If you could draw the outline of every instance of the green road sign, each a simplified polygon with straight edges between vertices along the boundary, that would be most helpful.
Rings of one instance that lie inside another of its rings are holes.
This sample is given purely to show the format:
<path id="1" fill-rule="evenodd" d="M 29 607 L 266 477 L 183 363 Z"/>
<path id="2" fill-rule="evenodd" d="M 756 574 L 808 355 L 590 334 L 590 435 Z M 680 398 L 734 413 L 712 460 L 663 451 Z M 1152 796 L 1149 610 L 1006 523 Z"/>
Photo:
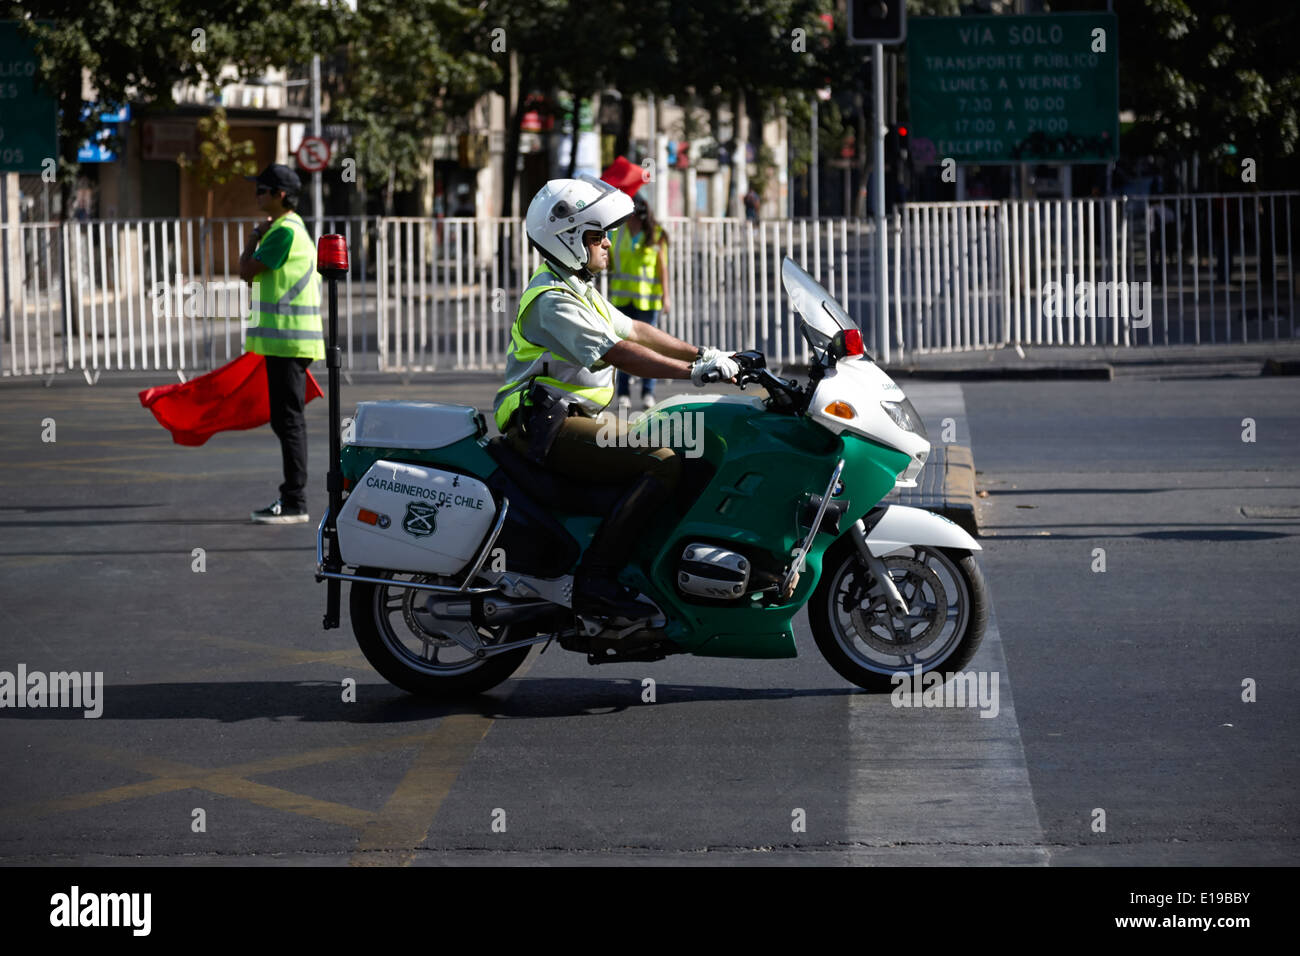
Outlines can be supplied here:
<path id="1" fill-rule="evenodd" d="M 37 61 L 33 41 L 21 34 L 17 21 L 0 21 L 0 172 L 41 173 L 43 160 L 57 158 L 56 105 L 54 98 L 45 91 L 36 89 Z"/>
<path id="2" fill-rule="evenodd" d="M 1113 161 L 1118 156 L 1118 34 L 1115 14 L 1097 13 L 917 18 L 910 20 L 907 53 L 912 153 L 940 163 L 949 157 L 961 165 L 1030 162 L 1068 163 Z"/>

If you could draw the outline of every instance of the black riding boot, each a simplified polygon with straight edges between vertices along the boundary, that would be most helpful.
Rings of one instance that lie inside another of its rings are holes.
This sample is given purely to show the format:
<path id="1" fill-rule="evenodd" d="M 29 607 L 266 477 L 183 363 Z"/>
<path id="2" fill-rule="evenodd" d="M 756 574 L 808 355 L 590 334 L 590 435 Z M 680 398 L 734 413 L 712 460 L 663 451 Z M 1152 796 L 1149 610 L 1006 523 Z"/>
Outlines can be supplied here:
<path id="1" fill-rule="evenodd" d="M 629 590 L 618 582 L 618 574 L 628 564 L 631 553 L 641 533 L 657 509 L 667 499 L 668 491 L 655 477 L 642 474 L 619 500 L 611 514 L 602 524 L 582 559 L 575 575 L 573 605 L 577 613 L 592 616 L 619 616 L 635 619 L 655 613 L 653 606 L 637 601 Z"/>

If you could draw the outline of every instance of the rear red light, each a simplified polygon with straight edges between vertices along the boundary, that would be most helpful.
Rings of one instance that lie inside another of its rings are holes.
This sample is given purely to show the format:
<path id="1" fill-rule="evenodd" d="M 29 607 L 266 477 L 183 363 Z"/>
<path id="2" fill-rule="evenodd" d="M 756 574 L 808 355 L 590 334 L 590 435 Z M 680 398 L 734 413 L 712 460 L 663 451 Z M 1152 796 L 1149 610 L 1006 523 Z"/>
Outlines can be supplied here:
<path id="1" fill-rule="evenodd" d="M 380 516 L 376 513 L 367 509 L 362 508 L 357 511 L 357 520 L 371 525 L 376 525 Z"/>

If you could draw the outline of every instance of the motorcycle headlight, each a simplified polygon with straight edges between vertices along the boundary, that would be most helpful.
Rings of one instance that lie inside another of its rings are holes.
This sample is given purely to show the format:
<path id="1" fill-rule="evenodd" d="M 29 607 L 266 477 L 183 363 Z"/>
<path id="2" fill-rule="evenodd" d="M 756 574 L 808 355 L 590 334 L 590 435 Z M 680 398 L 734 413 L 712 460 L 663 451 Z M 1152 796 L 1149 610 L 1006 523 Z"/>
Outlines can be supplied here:
<path id="1" fill-rule="evenodd" d="M 896 424 L 905 431 L 914 433 L 928 441 L 928 435 L 922 421 L 909 400 L 905 399 L 899 402 L 881 401 L 881 406 Z"/>

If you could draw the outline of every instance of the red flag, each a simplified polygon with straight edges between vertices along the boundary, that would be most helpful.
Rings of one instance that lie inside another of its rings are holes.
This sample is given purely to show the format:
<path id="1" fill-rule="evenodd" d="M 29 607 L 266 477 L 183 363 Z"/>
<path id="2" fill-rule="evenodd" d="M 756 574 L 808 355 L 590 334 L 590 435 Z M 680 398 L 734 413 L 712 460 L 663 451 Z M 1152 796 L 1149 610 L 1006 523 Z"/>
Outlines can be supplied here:
<path id="1" fill-rule="evenodd" d="M 607 183 L 611 185 L 633 197 L 644 184 L 645 180 L 646 169 L 641 166 L 631 163 L 626 157 L 620 156 L 603 172 L 600 178 Z"/>
<path id="2" fill-rule="evenodd" d="M 171 432 L 175 443 L 187 446 L 201 446 L 217 431 L 254 429 L 270 422 L 270 411 L 264 355 L 245 353 L 236 360 L 190 381 L 149 388 L 138 393 L 142 406 L 149 409 L 158 421 Z M 323 396 L 323 391 L 309 370 L 306 375 L 305 402 Z"/>

